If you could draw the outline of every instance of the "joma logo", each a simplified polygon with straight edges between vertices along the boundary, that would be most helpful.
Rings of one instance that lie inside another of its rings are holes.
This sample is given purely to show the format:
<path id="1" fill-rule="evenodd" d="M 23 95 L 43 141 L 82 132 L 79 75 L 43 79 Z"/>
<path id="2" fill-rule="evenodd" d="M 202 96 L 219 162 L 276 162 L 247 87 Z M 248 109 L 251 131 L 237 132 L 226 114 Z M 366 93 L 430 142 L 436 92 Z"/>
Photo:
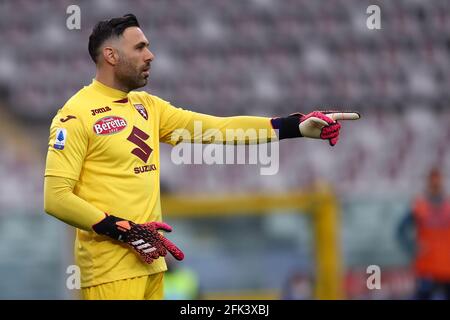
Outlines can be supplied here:
<path id="1" fill-rule="evenodd" d="M 111 111 L 111 108 L 107 106 L 105 107 L 104 107 L 96 109 L 92 109 L 91 111 L 91 115 L 94 116 L 97 114 L 105 113 L 106 112 Z"/>

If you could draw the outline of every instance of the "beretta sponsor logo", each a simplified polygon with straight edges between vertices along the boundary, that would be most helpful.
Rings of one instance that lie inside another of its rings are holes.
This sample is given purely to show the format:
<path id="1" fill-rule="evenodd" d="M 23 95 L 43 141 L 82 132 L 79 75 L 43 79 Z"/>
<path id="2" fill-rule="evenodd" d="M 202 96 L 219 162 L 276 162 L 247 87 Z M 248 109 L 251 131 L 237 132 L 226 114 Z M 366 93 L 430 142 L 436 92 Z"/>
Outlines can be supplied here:
<path id="1" fill-rule="evenodd" d="M 107 135 L 117 133 L 121 131 L 125 128 L 126 128 L 127 124 L 126 120 L 120 117 L 114 116 L 110 116 L 99 119 L 94 125 L 93 128 L 94 132 L 98 135 Z"/>

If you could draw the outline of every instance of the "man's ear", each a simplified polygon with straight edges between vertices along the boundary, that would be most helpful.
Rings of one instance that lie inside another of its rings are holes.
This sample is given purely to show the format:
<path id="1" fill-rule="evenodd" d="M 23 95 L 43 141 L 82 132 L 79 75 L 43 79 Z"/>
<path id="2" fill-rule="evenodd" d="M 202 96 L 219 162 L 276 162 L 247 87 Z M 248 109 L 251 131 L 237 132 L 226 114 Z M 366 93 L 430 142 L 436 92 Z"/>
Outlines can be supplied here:
<path id="1" fill-rule="evenodd" d="M 114 66 L 115 65 L 118 63 L 119 58 L 117 50 L 116 50 L 112 47 L 104 47 L 102 51 L 103 55 L 104 58 L 107 63 Z"/>

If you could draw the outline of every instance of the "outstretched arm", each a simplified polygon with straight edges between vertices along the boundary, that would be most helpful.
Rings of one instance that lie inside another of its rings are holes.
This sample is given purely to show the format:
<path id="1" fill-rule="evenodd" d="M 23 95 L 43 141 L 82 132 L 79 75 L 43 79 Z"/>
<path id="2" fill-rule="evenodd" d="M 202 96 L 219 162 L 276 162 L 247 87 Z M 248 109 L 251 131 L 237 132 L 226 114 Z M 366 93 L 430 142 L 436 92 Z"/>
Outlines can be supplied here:
<path id="1" fill-rule="evenodd" d="M 316 111 L 305 115 L 298 113 L 293 114 L 287 117 L 279 117 L 275 118 L 247 116 L 225 117 L 218 117 L 189 111 L 174 107 L 163 100 L 161 111 L 160 128 L 160 141 L 175 145 L 181 142 L 202 143 L 233 143 L 244 144 L 263 143 L 290 138 L 303 137 L 322 139 L 328 140 L 333 147 L 337 143 L 341 126 L 339 120 L 357 120 L 361 116 L 355 112 Z"/>
<path id="2" fill-rule="evenodd" d="M 205 144 L 209 143 L 222 144 L 228 143 L 245 144 L 249 144 L 264 143 L 278 140 L 277 131 L 271 126 L 271 118 L 250 116 L 219 117 L 198 113 L 191 113 L 190 118 L 183 129 L 175 131 L 171 138 L 173 144 L 180 142 L 201 143 Z"/>

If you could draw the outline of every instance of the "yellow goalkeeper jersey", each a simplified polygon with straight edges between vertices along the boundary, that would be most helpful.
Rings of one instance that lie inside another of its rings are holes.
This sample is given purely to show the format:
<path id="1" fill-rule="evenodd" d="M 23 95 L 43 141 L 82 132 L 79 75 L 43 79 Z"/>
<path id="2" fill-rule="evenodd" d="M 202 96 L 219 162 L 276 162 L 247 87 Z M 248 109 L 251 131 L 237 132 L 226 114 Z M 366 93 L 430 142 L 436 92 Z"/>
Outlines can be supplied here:
<path id="1" fill-rule="evenodd" d="M 174 107 L 169 103 L 145 92 L 124 92 L 108 87 L 94 79 L 92 84 L 83 88 L 77 93 L 58 111 L 51 124 L 45 176 L 55 176 L 69 178 L 77 181 L 73 193 L 106 213 L 139 223 L 162 220 L 160 200 L 159 142 L 176 143 L 172 136 L 176 129 L 185 129 L 194 132 L 193 120 L 202 121 L 204 130 L 213 129 L 223 132 L 228 128 L 246 128 L 267 129 L 266 140 L 276 138 L 276 134 L 272 129 L 269 118 L 257 117 L 236 117 L 222 118 L 205 115 Z M 117 280 L 152 274 L 166 270 L 165 258 L 159 258 L 151 264 L 146 264 L 126 245 L 90 231 L 77 229 L 75 244 L 75 260 L 81 271 L 81 280 L 82 288 Z M 178 245 L 183 249 L 183 244 Z"/>

